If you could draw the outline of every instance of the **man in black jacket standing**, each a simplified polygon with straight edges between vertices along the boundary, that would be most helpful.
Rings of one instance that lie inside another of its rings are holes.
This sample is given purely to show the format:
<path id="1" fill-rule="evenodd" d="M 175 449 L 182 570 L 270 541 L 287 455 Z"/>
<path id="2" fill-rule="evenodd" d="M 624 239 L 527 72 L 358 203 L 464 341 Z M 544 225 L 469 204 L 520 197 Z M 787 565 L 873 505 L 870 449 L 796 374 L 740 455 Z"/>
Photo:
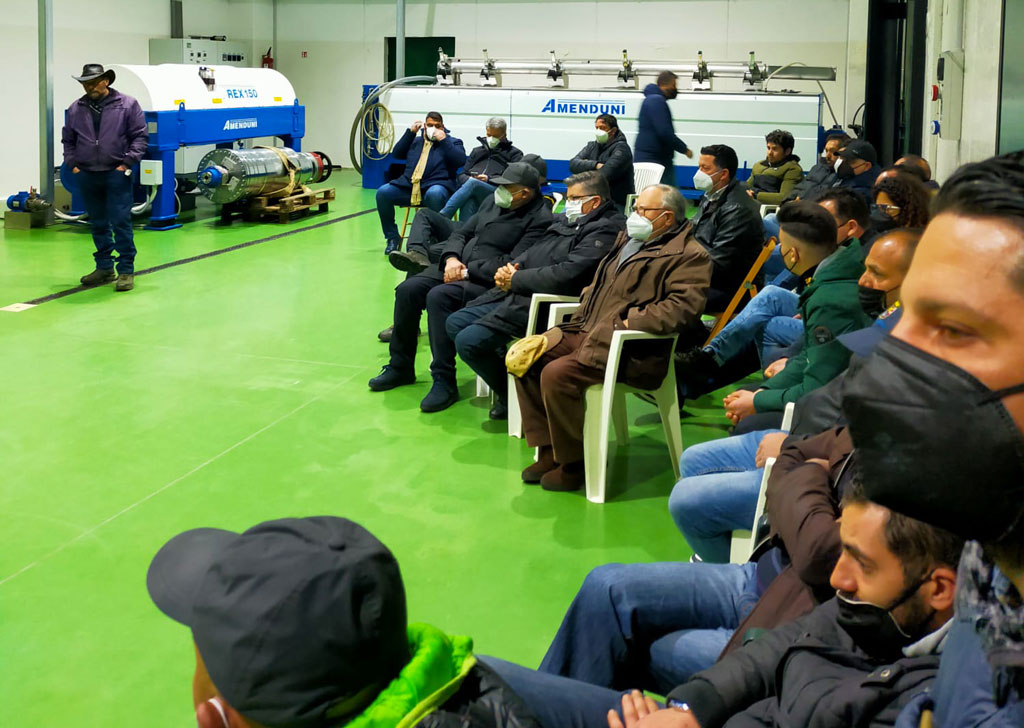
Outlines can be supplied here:
<path id="1" fill-rule="evenodd" d="M 396 289 L 393 332 L 390 341 L 390 360 L 379 375 L 369 381 L 370 390 L 383 391 L 415 382 L 414 364 L 419 320 L 424 308 L 428 315 L 428 331 L 432 356 L 431 370 L 433 386 L 420 405 L 424 412 L 435 412 L 448 408 L 458 400 L 455 372 L 455 346 L 444 327 L 447 317 L 490 288 L 499 268 L 521 254 L 542 238 L 552 219 L 548 203 L 540 194 L 540 174 L 527 161 L 509 164 L 502 176 L 492 179 L 498 186 L 492 198 L 485 201 L 478 213 L 457 228 L 448 239 L 438 265 L 406 278 Z"/>
<path id="2" fill-rule="evenodd" d="M 496 286 L 461 310 L 447 317 L 447 330 L 461 358 L 479 375 L 497 395 L 498 401 L 489 413 L 491 419 L 507 419 L 507 382 L 504 351 L 509 340 L 533 333 L 525 331 L 533 293 L 544 293 L 576 296 L 591 281 L 598 264 L 611 248 L 619 232 L 625 228 L 625 218 L 611 201 L 607 179 L 597 171 L 589 171 L 567 178 L 566 213 L 557 215 L 542 240 L 497 271 L 495 278 Z"/>
<path id="3" fill-rule="evenodd" d="M 624 207 L 627 197 L 635 192 L 634 181 L 633 156 L 627 140 L 619 128 L 616 117 L 609 114 L 600 114 L 595 121 L 595 140 L 588 143 L 569 163 L 570 171 L 575 175 L 592 170 L 596 170 L 607 179 L 610 189 L 611 200 L 618 206 L 620 210 Z"/>
<path id="4" fill-rule="evenodd" d="M 765 240 L 758 205 L 735 178 L 738 167 L 738 161 L 735 151 L 727 145 L 712 145 L 701 148 L 698 171 L 694 177 L 694 187 L 705 192 L 693 221 L 693 236 L 709 251 L 713 264 L 713 273 L 705 310 L 709 313 L 718 313 L 725 309 L 760 252 Z"/>
<path id="5" fill-rule="evenodd" d="M 480 143 L 470 154 L 458 178 L 459 189 L 454 193 L 440 213 L 452 220 L 458 211 L 461 219 L 466 220 L 475 214 L 483 200 L 494 192 L 495 186 L 490 180 L 500 175 L 510 163 L 523 160 L 523 152 L 514 146 L 507 137 L 507 125 L 504 119 L 493 117 L 486 122 L 485 137 L 477 137 Z"/>

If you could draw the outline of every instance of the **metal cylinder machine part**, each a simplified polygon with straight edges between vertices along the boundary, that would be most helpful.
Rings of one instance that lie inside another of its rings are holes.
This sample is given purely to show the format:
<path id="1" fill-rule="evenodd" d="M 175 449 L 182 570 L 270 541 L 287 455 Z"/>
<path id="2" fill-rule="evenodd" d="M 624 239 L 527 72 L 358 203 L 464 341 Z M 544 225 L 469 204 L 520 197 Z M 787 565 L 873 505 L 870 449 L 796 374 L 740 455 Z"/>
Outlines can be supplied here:
<path id="1" fill-rule="evenodd" d="M 289 148 L 263 148 L 245 150 L 225 149 L 215 149 L 204 156 L 198 165 L 197 178 L 198 187 L 204 195 L 214 203 L 225 204 L 256 196 L 267 196 L 300 188 L 304 184 L 320 182 L 328 179 L 332 170 L 330 159 L 322 152 L 297 152 Z"/>

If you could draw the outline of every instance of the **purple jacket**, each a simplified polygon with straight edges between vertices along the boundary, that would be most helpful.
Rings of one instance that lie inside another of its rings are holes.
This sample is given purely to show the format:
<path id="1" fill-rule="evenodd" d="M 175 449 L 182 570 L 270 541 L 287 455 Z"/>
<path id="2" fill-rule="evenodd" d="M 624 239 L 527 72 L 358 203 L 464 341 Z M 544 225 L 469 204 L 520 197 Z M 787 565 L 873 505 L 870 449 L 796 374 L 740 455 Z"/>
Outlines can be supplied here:
<path id="1" fill-rule="evenodd" d="M 142 109 L 136 99 L 110 89 L 110 94 L 105 100 L 102 112 L 99 135 L 95 133 L 93 120 L 87 97 L 83 96 L 71 104 L 66 112 L 62 136 L 64 160 L 67 165 L 89 171 L 109 171 L 122 164 L 128 167 L 138 164 L 148 147 L 148 129 Z"/>

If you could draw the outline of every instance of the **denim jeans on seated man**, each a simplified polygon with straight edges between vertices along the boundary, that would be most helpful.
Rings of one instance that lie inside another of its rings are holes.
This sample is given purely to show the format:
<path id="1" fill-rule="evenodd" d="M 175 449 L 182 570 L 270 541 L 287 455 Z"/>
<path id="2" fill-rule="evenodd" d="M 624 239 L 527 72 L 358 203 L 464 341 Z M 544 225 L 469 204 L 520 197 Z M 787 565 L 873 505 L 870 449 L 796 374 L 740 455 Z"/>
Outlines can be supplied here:
<path id="1" fill-rule="evenodd" d="M 479 319 L 498 308 L 501 302 L 497 302 L 466 307 L 450 315 L 446 322 L 446 329 L 449 336 L 454 342 L 460 358 L 485 381 L 501 402 L 507 404 L 507 369 L 505 365 L 506 346 L 512 340 L 508 334 L 476 323 Z"/>
<path id="2" fill-rule="evenodd" d="M 788 347 L 803 337 L 803 321 L 792 318 L 798 313 L 799 295 L 791 291 L 770 285 L 763 288 L 710 343 L 707 348 L 719 364 L 723 364 L 739 354 L 752 340 L 756 344 L 763 368 L 779 357 L 779 350 Z"/>
<path id="3" fill-rule="evenodd" d="M 731 532 L 735 530 L 749 530 L 752 525 L 764 468 L 756 467 L 756 453 L 763 436 L 781 430 L 766 430 L 711 441 L 688 447 L 680 459 L 681 478 L 674 487 L 669 499 L 669 511 L 674 521 L 695 553 L 706 563 L 727 563 L 730 557 Z"/>
<path id="4" fill-rule="evenodd" d="M 590 571 L 568 610 L 559 629 L 538 670 L 614 689 L 649 689 L 663 694 L 714 663 L 737 627 L 750 612 L 759 597 L 755 564 L 715 564 L 668 562 L 663 563 L 607 564 Z"/>
<path id="5" fill-rule="evenodd" d="M 384 237 L 389 242 L 401 241 L 401 236 L 395 220 L 395 205 L 409 206 L 411 191 L 394 185 L 389 182 L 377 189 L 376 198 L 377 208 Z M 448 190 L 442 185 L 434 185 L 422 190 L 422 206 L 437 211 L 442 209 L 449 197 Z"/>
<path id="6" fill-rule="evenodd" d="M 496 187 L 492 185 L 470 177 L 451 197 L 440 211 L 442 215 L 450 219 L 454 218 L 457 211 L 460 215 L 460 220 L 466 220 L 476 213 L 482 201 L 488 196 L 494 194 Z"/>

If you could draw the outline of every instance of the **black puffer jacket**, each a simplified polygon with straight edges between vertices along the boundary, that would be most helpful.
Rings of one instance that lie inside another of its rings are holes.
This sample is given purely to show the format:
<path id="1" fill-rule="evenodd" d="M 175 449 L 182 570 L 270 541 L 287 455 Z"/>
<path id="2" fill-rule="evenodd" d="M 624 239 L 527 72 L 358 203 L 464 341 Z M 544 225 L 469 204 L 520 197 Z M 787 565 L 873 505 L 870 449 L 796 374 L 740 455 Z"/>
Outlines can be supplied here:
<path id="1" fill-rule="evenodd" d="M 507 292 L 495 287 L 469 304 L 471 306 L 501 301 L 499 307 L 476 322 L 515 338 L 525 336 L 532 296 L 536 293 L 567 295 L 579 295 L 584 286 L 591 282 L 599 262 L 611 249 L 619 232 L 625 229 L 625 218 L 609 200 L 573 224 L 569 224 L 564 214 L 557 214 L 542 240 L 512 261 L 521 267 L 512 277 L 511 290 Z"/>
<path id="2" fill-rule="evenodd" d="M 727 292 L 730 298 L 744 278 L 763 247 L 764 234 L 759 205 L 746 192 L 746 188 L 734 180 L 725 189 L 724 193 L 713 202 L 703 197 L 697 214 L 693 219 L 693 235 L 709 252 L 713 265 L 711 285 L 712 290 Z"/>
<path id="3" fill-rule="evenodd" d="M 873 659 L 856 646 L 837 621 L 838 609 L 834 597 L 803 618 L 768 632 L 734 652 L 672 691 L 668 697 L 688 704 L 702 728 L 762 728 L 766 726 L 848 726 L 871 727 L 892 726 L 901 708 L 934 681 L 941 655 L 935 653 L 901 658 L 893 662 Z"/>
<path id="4" fill-rule="evenodd" d="M 486 137 L 477 137 L 480 145 L 472 150 L 457 181 L 461 186 L 472 176 L 484 174 L 491 178 L 499 176 L 510 163 L 520 161 L 523 157 L 523 152 L 517 148 L 505 137 L 493 150 L 486 144 Z"/>
<path id="5" fill-rule="evenodd" d="M 612 200 L 620 207 L 624 205 L 628 195 L 635 193 L 634 182 L 633 155 L 627 140 L 622 132 L 618 131 L 608 142 L 601 144 L 595 141 L 589 142 L 569 163 L 570 171 L 574 174 L 595 169 L 605 176 L 609 184 Z M 597 169 L 598 162 L 604 166 Z"/>
<path id="6" fill-rule="evenodd" d="M 477 662 L 461 684 L 457 692 L 439 708 L 431 712 L 416 724 L 416 728 L 540 728 L 540 724 L 523 700 L 487 665 Z"/>
<path id="7" fill-rule="evenodd" d="M 469 273 L 469 280 L 480 285 L 490 287 L 494 285 L 494 275 L 499 268 L 520 255 L 541 239 L 552 222 L 552 215 L 549 202 L 538 193 L 530 202 L 516 209 L 502 209 L 494 203 L 493 196 L 485 198 L 476 214 L 456 228 L 445 245 L 438 268 L 425 271 L 419 275 L 431 274 L 435 276 L 443 273 L 447 259 L 454 256 L 467 266 Z"/>
<path id="8" fill-rule="evenodd" d="M 798 197 L 804 200 L 808 199 L 818 192 L 827 189 L 833 185 L 838 179 L 832 166 L 819 161 L 805 174 L 804 179 L 797 183 L 787 196 L 785 201 L 794 200 Z"/>

